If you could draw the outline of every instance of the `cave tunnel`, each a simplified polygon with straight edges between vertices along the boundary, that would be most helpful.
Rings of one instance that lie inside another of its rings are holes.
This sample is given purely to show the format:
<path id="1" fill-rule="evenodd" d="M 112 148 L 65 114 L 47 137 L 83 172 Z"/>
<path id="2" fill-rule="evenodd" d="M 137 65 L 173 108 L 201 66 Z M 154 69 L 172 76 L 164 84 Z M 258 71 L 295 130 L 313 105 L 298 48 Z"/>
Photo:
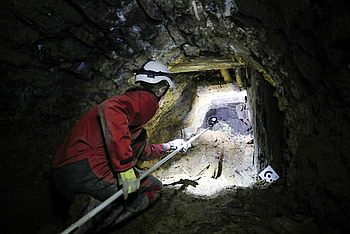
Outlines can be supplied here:
<path id="1" fill-rule="evenodd" d="M 219 122 L 194 141 L 187 152 L 181 152 L 153 173 L 163 182 L 163 192 L 158 201 L 147 210 L 107 233 L 344 233 L 348 231 L 350 212 L 349 160 L 350 94 L 350 28 L 349 2 L 337 0 L 314 1 L 304 0 L 293 1 L 213 0 L 124 0 L 85 1 L 77 0 L 50 1 L 36 0 L 7 0 L 2 3 L 0 21 L 2 31 L 0 52 L 1 94 L 1 233 L 59 233 L 89 210 L 76 204 L 70 207 L 68 217 L 56 213 L 57 202 L 52 197 L 49 186 L 51 160 L 57 148 L 76 121 L 93 106 L 101 103 L 107 98 L 121 94 L 133 85 L 133 72 L 150 58 L 168 65 L 178 88 L 167 94 L 164 103 L 146 127 L 150 143 L 163 143 L 179 137 L 187 139 L 208 127 L 207 117 L 217 116 Z M 269 165 L 280 177 L 271 183 L 258 176 Z M 146 169 L 155 161 L 137 165 Z"/>

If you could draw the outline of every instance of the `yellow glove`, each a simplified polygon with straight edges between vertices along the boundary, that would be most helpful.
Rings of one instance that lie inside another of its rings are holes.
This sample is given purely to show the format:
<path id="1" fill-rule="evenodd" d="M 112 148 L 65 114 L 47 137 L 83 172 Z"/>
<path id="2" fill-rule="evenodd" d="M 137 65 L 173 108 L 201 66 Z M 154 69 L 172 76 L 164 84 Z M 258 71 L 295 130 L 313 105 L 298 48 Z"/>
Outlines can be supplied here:
<path id="1" fill-rule="evenodd" d="M 118 178 L 119 185 L 122 185 L 124 199 L 127 199 L 128 195 L 129 194 L 135 192 L 140 186 L 140 181 L 137 177 L 133 168 L 130 168 L 130 169 L 124 172 L 120 172 Z"/>

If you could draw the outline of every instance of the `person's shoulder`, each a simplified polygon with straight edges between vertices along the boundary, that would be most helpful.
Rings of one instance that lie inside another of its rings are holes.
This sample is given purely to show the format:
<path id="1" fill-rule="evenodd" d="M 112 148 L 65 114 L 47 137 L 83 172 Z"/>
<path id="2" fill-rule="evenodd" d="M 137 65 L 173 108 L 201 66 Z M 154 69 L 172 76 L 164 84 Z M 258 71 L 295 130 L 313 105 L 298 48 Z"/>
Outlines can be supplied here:
<path id="1" fill-rule="evenodd" d="M 124 94 L 126 95 L 125 97 L 129 99 L 129 100 L 133 102 L 138 103 L 141 105 L 158 105 L 158 100 L 155 95 L 151 92 L 147 90 L 143 89 L 139 89 L 135 90 L 130 90 Z"/>
<path id="2" fill-rule="evenodd" d="M 154 95 L 149 91 L 141 87 L 133 87 L 135 88 L 131 88 L 127 90 L 124 94 L 130 96 L 136 96 L 151 97 Z"/>

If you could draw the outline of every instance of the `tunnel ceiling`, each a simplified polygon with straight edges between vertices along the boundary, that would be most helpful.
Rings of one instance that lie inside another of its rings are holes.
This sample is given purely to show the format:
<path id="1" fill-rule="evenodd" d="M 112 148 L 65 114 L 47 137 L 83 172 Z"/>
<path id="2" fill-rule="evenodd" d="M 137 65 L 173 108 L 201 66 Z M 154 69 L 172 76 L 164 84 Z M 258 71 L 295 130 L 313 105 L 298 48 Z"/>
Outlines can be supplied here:
<path id="1" fill-rule="evenodd" d="M 250 92 L 250 98 L 256 101 L 257 119 L 277 113 L 282 117 L 281 127 L 276 129 L 277 136 L 283 139 L 281 157 L 267 158 L 271 161 L 276 160 L 285 179 L 281 183 L 295 193 L 303 207 L 323 217 L 340 212 L 342 206 L 349 207 L 350 190 L 346 187 L 350 164 L 347 147 L 350 136 L 344 129 L 349 129 L 350 87 L 349 71 L 350 55 L 349 43 L 350 33 L 349 4 L 339 0 L 322 2 L 306 0 L 295 1 L 239 0 L 129 0 L 125 1 L 109 0 L 100 1 L 66 0 L 59 1 L 53 0 L 7 0 L 1 6 L 0 72 L 1 78 L 2 138 L 1 145 L 2 155 L 10 155 L 1 159 L 4 175 L 1 179 L 12 177 L 27 185 L 32 183 L 33 177 L 39 183 L 47 172 L 50 156 L 73 122 L 92 105 L 121 92 L 131 84 L 133 71 L 148 59 L 157 59 L 170 65 L 185 62 L 197 57 L 230 58 L 232 62 L 242 64 L 258 75 L 251 87 L 265 87 L 271 97 L 271 102 L 276 102 L 276 108 L 262 105 L 261 100 L 269 100 L 264 93 Z M 185 74 L 176 75 L 185 109 L 180 116 L 190 109 L 197 79 L 187 79 Z M 179 97 L 174 94 L 173 99 L 176 104 Z M 335 222 L 343 222 L 341 218 L 334 218 Z M 267 129 L 253 129 L 261 133 Z M 265 137 L 273 138 L 273 132 Z"/>

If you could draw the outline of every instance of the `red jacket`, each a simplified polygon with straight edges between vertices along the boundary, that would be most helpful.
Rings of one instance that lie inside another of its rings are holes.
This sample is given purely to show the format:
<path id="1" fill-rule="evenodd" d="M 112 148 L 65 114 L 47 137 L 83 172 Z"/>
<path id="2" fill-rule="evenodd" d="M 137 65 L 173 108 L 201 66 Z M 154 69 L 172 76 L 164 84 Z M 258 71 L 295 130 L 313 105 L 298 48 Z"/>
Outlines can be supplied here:
<path id="1" fill-rule="evenodd" d="M 132 150 L 130 146 L 132 142 L 140 133 L 143 127 L 155 114 L 159 107 L 157 98 L 152 93 L 141 90 L 132 90 L 127 92 L 122 95 L 110 98 L 105 101 L 99 106 L 94 107 L 79 120 L 68 135 L 54 157 L 52 163 L 53 168 L 57 168 L 69 163 L 75 162 L 81 160 L 88 159 L 91 167 L 95 174 L 99 177 L 108 180 L 114 179 L 113 172 L 117 172 L 124 171 L 134 166 L 136 162 Z M 165 152 L 161 144 L 147 144 L 141 157 L 149 160 L 160 157 Z M 103 138 L 101 120 L 105 128 L 105 141 Z M 105 154 L 108 149 L 108 155 Z"/>

